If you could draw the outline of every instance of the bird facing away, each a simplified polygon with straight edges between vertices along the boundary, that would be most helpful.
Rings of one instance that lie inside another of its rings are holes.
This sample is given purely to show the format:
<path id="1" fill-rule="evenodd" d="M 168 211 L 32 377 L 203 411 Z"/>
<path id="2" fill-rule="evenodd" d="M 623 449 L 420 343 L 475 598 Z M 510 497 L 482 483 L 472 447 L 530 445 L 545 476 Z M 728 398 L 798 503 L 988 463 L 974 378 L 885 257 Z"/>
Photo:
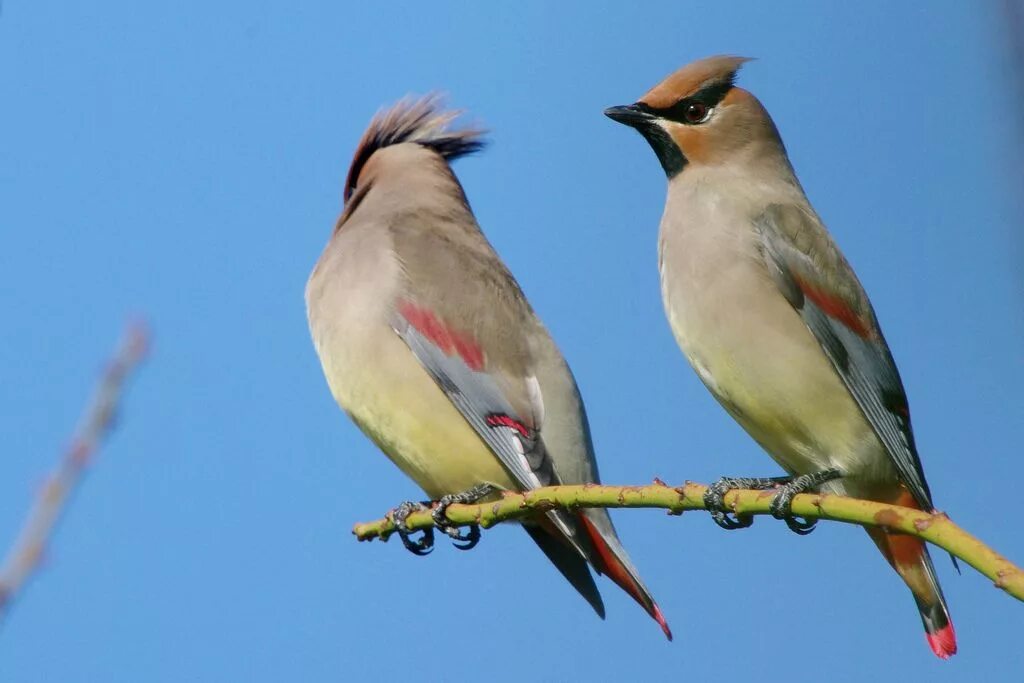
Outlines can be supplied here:
<path id="1" fill-rule="evenodd" d="M 355 152 L 344 190 L 344 209 L 306 287 L 306 306 L 312 338 L 333 397 L 364 433 L 433 500 L 485 486 L 520 492 L 547 485 L 599 482 L 585 409 L 570 369 L 510 273 L 481 231 L 449 162 L 483 148 L 480 131 L 449 127 L 458 112 L 442 111 L 436 97 L 399 103 L 373 118 Z M 604 605 L 586 563 L 618 584 L 652 616 L 671 640 L 669 627 L 622 546 L 606 510 L 589 509 L 573 512 L 553 511 L 523 522 L 525 529 L 551 561 L 603 619 Z"/>
<path id="2" fill-rule="evenodd" d="M 659 268 L 664 307 L 676 340 L 702 381 L 726 410 L 791 476 L 771 479 L 724 480 L 712 488 L 708 501 L 717 510 L 716 521 L 727 528 L 740 528 L 750 521 L 726 516 L 720 495 L 729 487 L 783 485 L 772 509 L 797 532 L 807 533 L 813 526 L 790 517 L 788 506 L 794 493 L 811 488 L 930 511 L 935 509 L 914 442 L 905 390 L 867 295 L 803 192 L 772 119 L 755 96 L 733 83 L 744 58 L 719 56 L 696 61 L 672 74 L 631 105 L 608 108 L 605 115 L 638 130 L 651 145 L 668 178 L 667 198 L 659 234 Z M 868 534 L 913 593 L 932 651 L 944 659 L 956 652 L 955 636 L 936 573 L 923 541 L 870 528 Z"/>

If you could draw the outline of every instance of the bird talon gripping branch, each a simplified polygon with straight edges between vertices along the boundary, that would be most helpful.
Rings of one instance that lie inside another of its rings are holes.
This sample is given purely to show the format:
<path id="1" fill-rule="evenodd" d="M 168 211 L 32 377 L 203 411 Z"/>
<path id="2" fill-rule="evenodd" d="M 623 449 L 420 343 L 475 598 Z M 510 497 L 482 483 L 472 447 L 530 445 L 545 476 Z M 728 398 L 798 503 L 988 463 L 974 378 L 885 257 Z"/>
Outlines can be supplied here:
<path id="1" fill-rule="evenodd" d="M 722 477 L 708 487 L 704 495 L 704 503 L 716 524 L 725 530 L 732 530 L 750 527 L 753 522 L 753 517 L 748 515 L 730 516 L 731 511 L 724 501 L 725 494 L 734 489 L 764 490 L 778 487 L 791 481 L 791 477 L 750 478 Z"/>
<path id="2" fill-rule="evenodd" d="M 736 480 L 723 477 L 707 487 L 703 499 L 705 505 L 716 525 L 726 530 L 735 530 L 751 526 L 754 519 L 750 516 L 734 516 L 730 514 L 731 511 L 725 503 L 724 496 L 730 490 L 737 487 Z"/>
<path id="3" fill-rule="evenodd" d="M 803 519 L 793 516 L 792 511 L 792 500 L 798 494 L 812 490 L 824 483 L 841 477 L 840 471 L 836 469 L 829 469 L 788 479 L 780 487 L 778 493 L 774 496 L 770 505 L 770 513 L 776 519 L 783 520 L 791 531 L 800 535 L 810 534 L 816 528 L 816 521 Z"/>
<path id="4" fill-rule="evenodd" d="M 485 483 L 477 485 L 466 491 L 460 493 L 443 495 L 435 504 L 431 513 L 435 526 L 451 538 L 455 547 L 460 550 L 469 550 L 477 545 L 481 537 L 479 524 L 471 524 L 464 534 L 458 526 L 452 524 L 447 517 L 447 508 L 453 504 L 472 504 L 498 490 L 495 486 Z"/>
<path id="5" fill-rule="evenodd" d="M 434 545 L 434 533 L 432 528 L 422 529 L 422 536 L 414 541 L 411 537 L 412 533 L 406 522 L 411 513 L 429 509 L 425 504 L 413 501 L 405 501 L 392 511 L 391 516 L 394 523 L 396 532 L 399 536 L 405 548 L 415 555 L 424 556 L 431 552 Z"/>

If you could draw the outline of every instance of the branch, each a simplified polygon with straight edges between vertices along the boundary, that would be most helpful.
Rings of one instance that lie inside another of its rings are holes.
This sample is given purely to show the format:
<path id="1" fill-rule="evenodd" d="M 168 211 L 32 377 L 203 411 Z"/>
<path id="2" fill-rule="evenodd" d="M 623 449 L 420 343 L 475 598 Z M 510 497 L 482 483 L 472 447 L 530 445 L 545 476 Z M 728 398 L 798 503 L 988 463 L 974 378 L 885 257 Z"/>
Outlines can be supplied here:
<path id="1" fill-rule="evenodd" d="M 995 586 L 1024 602 L 1024 571 L 952 522 L 944 513 L 927 513 L 909 508 L 827 494 L 801 494 L 793 498 L 793 514 L 801 517 L 880 527 L 918 537 L 939 547 L 965 562 L 993 581 Z M 687 510 L 706 510 L 703 500 L 706 486 L 689 482 L 675 489 L 657 480 L 649 486 L 612 486 L 590 485 L 546 487 L 523 493 L 505 492 L 501 500 L 474 505 L 451 505 L 447 510 L 447 518 L 458 527 L 476 524 L 488 528 L 500 522 L 519 519 L 554 508 L 574 509 L 584 507 L 623 508 L 661 508 L 678 515 Z M 755 515 L 767 514 L 774 491 L 733 490 L 725 496 L 726 505 L 738 514 Z M 396 531 L 389 512 L 388 517 L 373 522 L 354 525 L 353 532 L 361 542 L 378 538 L 385 540 Z M 415 512 L 408 517 L 407 524 L 412 531 L 434 526 L 429 512 Z"/>
<path id="2" fill-rule="evenodd" d="M 28 514 L 16 541 L 8 553 L 0 572 L 0 620 L 5 615 L 10 604 L 38 566 L 57 523 L 65 512 L 69 498 L 83 478 L 84 472 L 101 442 L 112 430 L 126 380 L 136 368 L 146 353 L 149 342 L 148 332 L 140 323 L 127 326 L 117 352 L 106 368 L 71 441 L 53 472 L 48 476 Z"/>

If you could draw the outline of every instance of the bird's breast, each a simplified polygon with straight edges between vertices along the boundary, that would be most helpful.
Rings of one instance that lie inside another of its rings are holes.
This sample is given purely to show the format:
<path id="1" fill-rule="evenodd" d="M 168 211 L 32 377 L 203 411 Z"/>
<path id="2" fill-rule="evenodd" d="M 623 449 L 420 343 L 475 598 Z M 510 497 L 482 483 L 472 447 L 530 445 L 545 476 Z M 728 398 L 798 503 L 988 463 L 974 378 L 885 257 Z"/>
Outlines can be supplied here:
<path id="1" fill-rule="evenodd" d="M 670 194 L 659 237 L 659 262 L 663 303 L 676 340 L 704 384 L 735 419 L 787 470 L 798 473 L 834 466 L 858 468 L 863 457 L 874 458 L 876 438 L 846 388 L 801 317 L 776 287 L 763 261 L 759 238 L 746 207 L 735 204 L 718 194 L 702 197 L 694 193 Z"/>
<path id="2" fill-rule="evenodd" d="M 404 285 L 402 269 L 383 234 L 341 235 L 325 251 L 307 285 L 307 307 L 311 332 L 329 388 L 337 402 L 370 439 L 432 498 L 464 490 L 486 481 L 504 488 L 515 488 L 508 474 L 390 326 L 390 315 Z"/>

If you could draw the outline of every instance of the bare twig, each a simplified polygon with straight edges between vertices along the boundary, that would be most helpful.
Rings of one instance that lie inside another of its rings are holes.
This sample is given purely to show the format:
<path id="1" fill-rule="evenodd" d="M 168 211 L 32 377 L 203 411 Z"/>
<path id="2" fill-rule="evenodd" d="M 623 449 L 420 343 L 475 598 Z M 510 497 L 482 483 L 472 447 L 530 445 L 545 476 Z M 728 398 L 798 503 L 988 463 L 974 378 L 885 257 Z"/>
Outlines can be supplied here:
<path id="1" fill-rule="evenodd" d="M 65 511 L 70 497 L 81 480 L 85 470 L 100 444 L 113 428 L 125 382 L 144 357 L 149 343 L 149 332 L 140 322 L 128 326 L 118 349 L 106 368 L 91 400 L 71 441 L 54 471 L 47 478 L 31 508 L 16 541 L 8 553 L 0 572 L 0 620 L 4 616 L 11 603 L 38 566 L 55 526 Z"/>
<path id="2" fill-rule="evenodd" d="M 866 526 L 876 526 L 918 537 L 946 550 L 992 580 L 995 586 L 1024 602 L 1024 571 L 955 524 L 943 513 L 927 513 L 909 508 L 825 494 L 802 494 L 793 498 L 793 513 L 804 518 L 838 521 Z M 520 519 L 554 508 L 574 509 L 584 507 L 625 508 L 661 508 L 675 514 L 688 510 L 706 510 L 703 499 L 706 486 L 689 482 L 677 489 L 658 481 L 648 486 L 611 486 L 589 485 L 547 487 L 524 493 L 505 492 L 501 500 L 474 505 L 451 505 L 447 510 L 447 518 L 456 526 L 475 524 L 487 528 L 503 521 Z M 733 490 L 726 495 L 725 503 L 738 514 L 755 515 L 767 514 L 774 491 Z M 386 539 L 396 530 L 390 516 L 376 521 L 355 525 L 353 532 L 359 540 Z M 430 511 L 412 513 L 406 521 L 411 531 L 434 526 Z"/>

